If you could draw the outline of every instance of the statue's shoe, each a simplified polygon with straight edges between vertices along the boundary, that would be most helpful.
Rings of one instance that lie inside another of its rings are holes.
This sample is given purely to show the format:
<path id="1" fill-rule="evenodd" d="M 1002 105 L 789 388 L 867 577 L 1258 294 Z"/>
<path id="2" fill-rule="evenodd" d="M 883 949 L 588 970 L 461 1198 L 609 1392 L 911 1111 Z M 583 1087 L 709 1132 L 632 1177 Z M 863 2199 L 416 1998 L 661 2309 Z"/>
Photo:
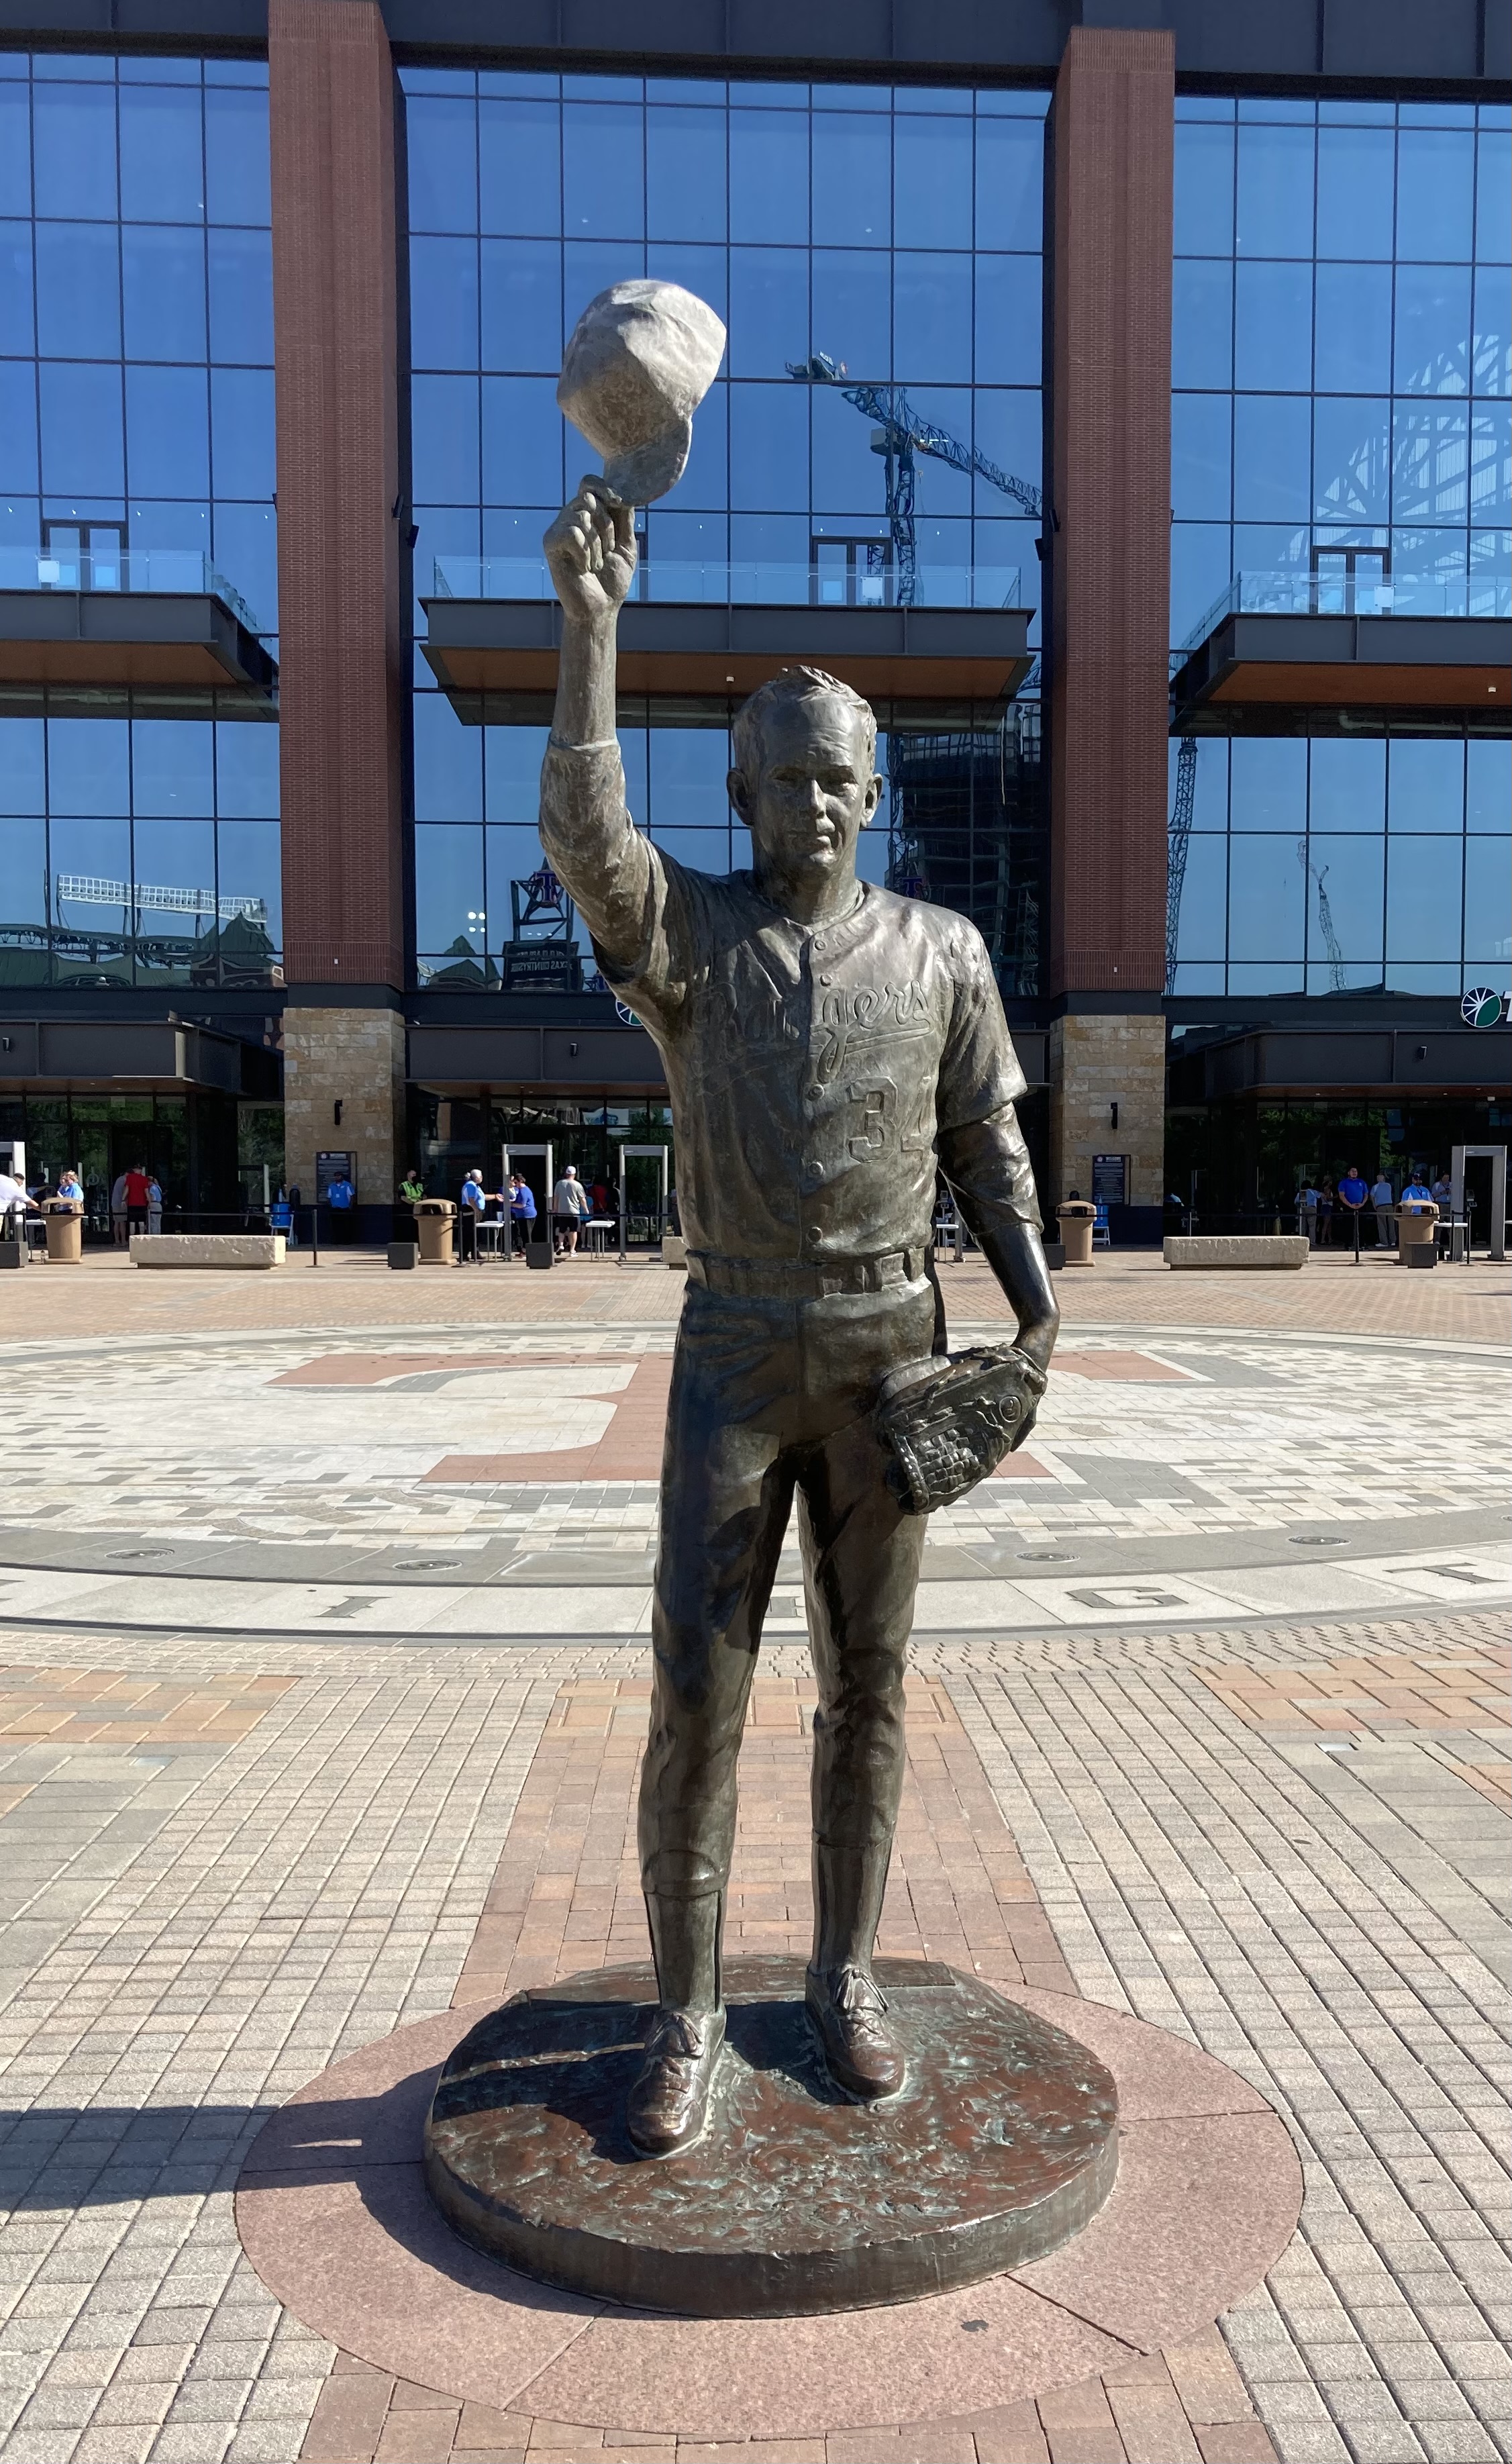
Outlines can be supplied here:
<path id="1" fill-rule="evenodd" d="M 906 2061 L 886 2018 L 887 2002 L 868 1972 L 853 1965 L 825 1974 L 807 1969 L 804 2000 L 832 2078 L 851 2096 L 869 2101 L 898 2094 L 906 2082 Z"/>
<path id="2" fill-rule="evenodd" d="M 629 2092 L 626 2108 L 627 2133 L 641 2153 L 656 2156 L 673 2153 L 691 2145 L 706 2128 L 711 2086 L 725 2035 L 725 2012 L 700 2015 L 665 2007 L 659 2010 L 646 2038 L 643 2062 Z"/>

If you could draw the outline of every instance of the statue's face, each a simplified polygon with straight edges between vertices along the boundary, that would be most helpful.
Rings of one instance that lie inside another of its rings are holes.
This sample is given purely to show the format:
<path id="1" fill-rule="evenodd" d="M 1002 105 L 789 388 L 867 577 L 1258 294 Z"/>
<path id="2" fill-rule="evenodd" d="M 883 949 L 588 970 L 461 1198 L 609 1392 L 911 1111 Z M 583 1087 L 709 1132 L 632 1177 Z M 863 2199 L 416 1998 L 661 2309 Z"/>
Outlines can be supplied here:
<path id="1" fill-rule="evenodd" d="M 857 837 L 876 809 L 883 782 L 873 768 L 868 735 L 862 715 L 833 696 L 818 693 L 769 710 L 760 732 L 760 767 L 754 781 L 741 770 L 730 774 L 729 788 L 733 806 L 751 830 L 756 853 L 782 871 L 812 878 L 853 869 Z"/>

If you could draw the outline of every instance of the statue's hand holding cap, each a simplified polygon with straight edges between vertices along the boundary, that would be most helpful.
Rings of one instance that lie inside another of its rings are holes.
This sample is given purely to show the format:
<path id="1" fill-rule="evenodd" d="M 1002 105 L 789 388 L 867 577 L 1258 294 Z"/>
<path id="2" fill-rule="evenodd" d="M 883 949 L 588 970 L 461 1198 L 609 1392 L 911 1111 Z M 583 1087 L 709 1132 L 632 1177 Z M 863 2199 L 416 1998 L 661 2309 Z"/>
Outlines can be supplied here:
<path id="1" fill-rule="evenodd" d="M 604 458 L 604 485 L 625 504 L 646 504 L 668 493 L 685 470 L 691 440 L 691 417 L 718 370 L 727 337 L 723 322 L 706 303 L 677 284 L 638 278 L 614 285 L 598 296 L 581 314 L 567 345 L 556 397 L 563 412 Z"/>

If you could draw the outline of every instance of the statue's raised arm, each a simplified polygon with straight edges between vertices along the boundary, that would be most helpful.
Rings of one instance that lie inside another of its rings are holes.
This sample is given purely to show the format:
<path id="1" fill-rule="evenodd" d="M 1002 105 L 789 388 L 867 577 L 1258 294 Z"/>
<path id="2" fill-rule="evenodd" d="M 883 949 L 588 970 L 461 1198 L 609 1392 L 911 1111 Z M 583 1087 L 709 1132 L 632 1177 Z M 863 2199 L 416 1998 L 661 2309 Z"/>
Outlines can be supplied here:
<path id="1" fill-rule="evenodd" d="M 646 952 L 657 867 L 647 842 L 634 826 L 626 808 L 623 766 L 615 728 L 618 612 L 634 580 L 637 559 L 632 507 L 617 498 L 602 477 L 586 477 L 545 535 L 545 554 L 563 614 L 558 687 L 552 731 L 542 772 L 538 827 L 547 858 L 571 893 L 612 977 L 636 974 Z"/>

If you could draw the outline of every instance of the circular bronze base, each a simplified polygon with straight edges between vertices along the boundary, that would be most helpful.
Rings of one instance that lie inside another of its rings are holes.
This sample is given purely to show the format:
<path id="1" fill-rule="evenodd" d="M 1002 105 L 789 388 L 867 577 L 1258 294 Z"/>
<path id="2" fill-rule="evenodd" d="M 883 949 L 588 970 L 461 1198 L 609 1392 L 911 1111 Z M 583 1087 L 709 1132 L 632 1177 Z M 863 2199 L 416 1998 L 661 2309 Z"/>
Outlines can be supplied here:
<path id="1" fill-rule="evenodd" d="M 905 2300 L 974 2282 L 1043 2256 L 1081 2230 L 1107 2198 L 1117 2168 L 1116 2090 L 1109 2073 L 1081 2043 L 981 1984 L 942 1966 L 893 1959 L 874 1964 L 909 2066 L 904 2093 L 879 2105 L 852 2103 L 830 2081 L 803 2009 L 801 1962 L 747 1956 L 727 1964 L 728 2028 L 707 2132 L 696 2145 L 669 2159 L 639 2158 L 622 2120 L 655 1991 L 648 1967 L 603 1971 L 516 1997 L 473 2028 L 445 2064 L 427 2123 L 424 2158 L 431 2195 L 458 2232 L 512 2267 L 564 2289 L 643 2308 L 709 2317 L 822 2313 Z"/>

